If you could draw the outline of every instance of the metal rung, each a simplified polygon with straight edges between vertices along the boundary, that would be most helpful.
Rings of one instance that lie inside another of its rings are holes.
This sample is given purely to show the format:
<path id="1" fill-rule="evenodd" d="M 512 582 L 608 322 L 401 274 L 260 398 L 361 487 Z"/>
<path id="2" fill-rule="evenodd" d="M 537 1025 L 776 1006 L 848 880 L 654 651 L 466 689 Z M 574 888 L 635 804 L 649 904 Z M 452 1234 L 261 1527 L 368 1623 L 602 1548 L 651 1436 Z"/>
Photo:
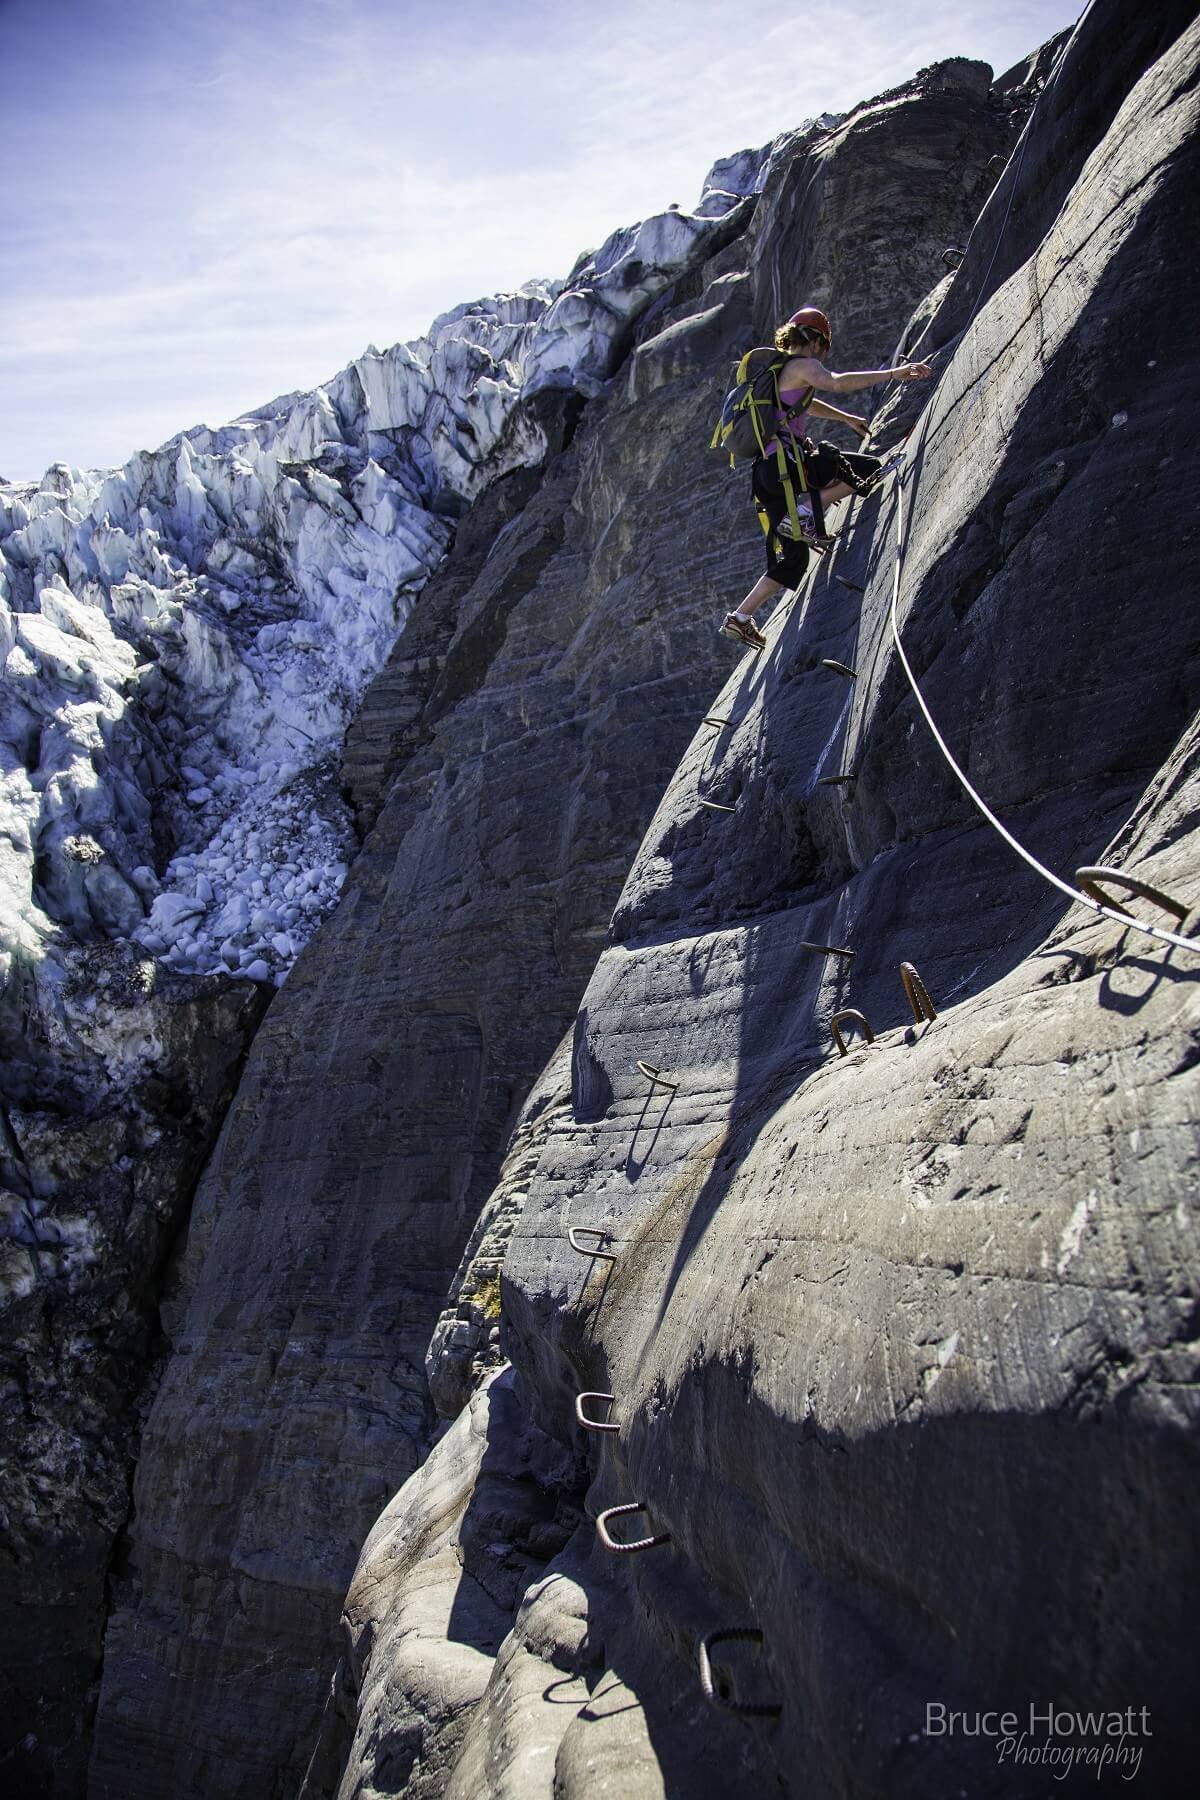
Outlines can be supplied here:
<path id="1" fill-rule="evenodd" d="M 853 773 L 848 773 L 818 778 L 817 785 L 824 785 L 833 786 L 853 784 L 857 778 Z"/>
<path id="2" fill-rule="evenodd" d="M 834 659 L 822 659 L 820 666 L 850 679 L 857 679 L 857 670 Z"/>
<path id="3" fill-rule="evenodd" d="M 1146 882 L 1114 868 L 1103 866 L 1086 866 L 1076 870 L 1076 882 L 1082 890 L 1103 905 L 1126 911 L 1120 901 L 1114 899 L 1103 889 L 1102 882 L 1116 882 L 1132 893 L 1147 899 L 1183 923 L 1192 910 L 1191 906 L 1176 899 Z"/>
<path id="4" fill-rule="evenodd" d="M 721 1709 L 747 1716 L 777 1717 L 783 1709 L 780 1703 L 757 1703 L 734 1700 L 718 1688 L 714 1680 L 710 1656 L 711 1650 L 720 1643 L 736 1641 L 752 1643 L 761 1648 L 764 1634 L 757 1628 L 745 1627 L 741 1628 L 723 1628 L 709 1633 L 700 1640 L 698 1648 L 698 1663 L 701 1686 L 706 1700 Z"/>
<path id="5" fill-rule="evenodd" d="M 801 941 L 798 947 L 802 950 L 825 954 L 830 954 L 845 959 L 854 959 L 856 951 L 846 948 L 825 944 Z"/>
<path id="6" fill-rule="evenodd" d="M 850 591 L 862 594 L 866 592 L 866 588 L 862 585 L 858 584 L 839 574 L 833 578 Z"/>
<path id="7" fill-rule="evenodd" d="M 669 1089 L 673 1092 L 678 1091 L 679 1085 L 663 1077 L 659 1069 L 640 1059 L 636 1063 L 636 1070 L 649 1080 L 653 1086 L 658 1085 Z"/>
<path id="8" fill-rule="evenodd" d="M 926 1020 L 932 1022 L 938 1017 L 927 988 L 915 966 L 908 962 L 901 962 L 900 973 L 906 996 L 914 1015 L 915 1022 L 919 1024 Z"/>
<path id="9" fill-rule="evenodd" d="M 608 1232 L 602 1229 L 571 1226 L 567 1234 L 569 1243 L 572 1249 L 583 1256 L 605 1260 L 615 1263 L 617 1259 L 616 1255 L 597 1246 L 589 1247 L 577 1241 L 580 1236 L 594 1237 L 602 1242 L 609 1236 Z"/>
<path id="10" fill-rule="evenodd" d="M 587 1417 L 584 1408 L 585 1401 L 595 1399 L 613 1404 L 615 1398 L 614 1394 L 595 1391 L 585 1391 L 578 1395 L 575 1402 L 575 1415 L 578 1423 L 585 1429 L 600 1432 L 617 1432 L 620 1426 L 616 1423 L 596 1421 Z"/>
<path id="11" fill-rule="evenodd" d="M 733 726 L 734 721 L 724 718 L 712 715 L 707 715 L 703 718 L 702 723 L 711 727 L 719 729 Z"/>
<path id="12" fill-rule="evenodd" d="M 735 807 L 701 798 L 699 802 L 701 806 L 711 809 L 727 813 L 733 813 L 736 809 Z"/>
<path id="13" fill-rule="evenodd" d="M 859 1026 L 868 1044 L 873 1043 L 875 1035 L 866 1018 L 859 1010 L 847 1008 L 837 1012 L 830 1018 L 830 1027 L 834 1041 L 840 1055 L 844 1058 L 848 1053 L 845 1042 L 839 1028 L 842 1023 L 853 1023 Z"/>
<path id="14" fill-rule="evenodd" d="M 620 1542 L 613 1539 L 608 1530 L 608 1520 L 643 1512 L 649 1516 L 648 1509 L 643 1503 L 633 1502 L 610 1508 L 600 1513 L 596 1519 L 596 1530 L 603 1547 L 611 1553 L 628 1554 L 644 1551 L 670 1542 L 670 1533 L 663 1532 L 628 1542 Z"/>

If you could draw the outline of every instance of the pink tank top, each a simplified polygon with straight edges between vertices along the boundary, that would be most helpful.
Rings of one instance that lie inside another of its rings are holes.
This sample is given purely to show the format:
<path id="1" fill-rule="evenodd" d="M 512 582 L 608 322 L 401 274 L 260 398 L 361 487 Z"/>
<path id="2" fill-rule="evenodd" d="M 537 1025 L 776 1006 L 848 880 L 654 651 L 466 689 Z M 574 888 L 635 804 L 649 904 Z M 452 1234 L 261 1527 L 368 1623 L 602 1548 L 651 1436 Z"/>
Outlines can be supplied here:
<path id="1" fill-rule="evenodd" d="M 779 396 L 783 407 L 775 409 L 776 434 L 765 447 L 765 453 L 774 454 L 778 443 L 778 434 L 782 430 L 786 445 L 790 439 L 802 440 L 808 433 L 809 413 L 807 409 L 813 397 L 815 390 L 806 386 L 793 389 L 779 389 Z M 804 410 L 793 411 L 802 401 Z"/>

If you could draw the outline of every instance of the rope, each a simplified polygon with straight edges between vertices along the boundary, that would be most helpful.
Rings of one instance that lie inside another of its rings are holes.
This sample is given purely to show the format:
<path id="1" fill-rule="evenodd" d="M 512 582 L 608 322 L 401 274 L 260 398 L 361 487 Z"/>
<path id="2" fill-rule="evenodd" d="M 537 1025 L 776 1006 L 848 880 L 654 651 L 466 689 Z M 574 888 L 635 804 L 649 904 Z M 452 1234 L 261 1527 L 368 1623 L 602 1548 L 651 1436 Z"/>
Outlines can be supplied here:
<path id="1" fill-rule="evenodd" d="M 1200 952 L 1200 938 L 1188 937 L 1164 928 L 1142 923 L 1131 915 L 1101 904 L 1051 871 L 1023 846 L 994 813 L 973 785 L 955 758 L 934 719 L 917 681 L 901 641 L 898 619 L 898 605 L 904 556 L 902 487 L 896 483 L 897 548 L 890 613 L 891 630 L 902 666 L 927 724 L 945 760 L 961 785 L 984 818 L 1026 864 L 1067 897 L 1100 915 L 1165 943 Z"/>
<path id="2" fill-rule="evenodd" d="M 896 481 L 897 548 L 890 613 L 891 631 L 901 664 L 925 720 L 945 761 L 981 815 L 1027 865 L 1072 901 L 1127 928 L 1173 946 L 1200 952 L 1200 938 L 1185 936 L 1162 927 L 1144 924 L 1129 913 L 1104 905 L 1051 871 L 1023 846 L 995 814 L 963 771 L 934 720 L 905 652 L 900 635 L 898 607 L 905 552 L 903 521 L 903 474 Z M 1033 113 L 1025 125 L 1007 205 L 985 274 L 980 282 L 967 320 L 950 344 L 961 342 L 978 312 L 1012 212 L 1033 123 Z M 1043 102 L 1053 88 L 1067 55 L 1065 47 L 1040 98 Z M 933 407 L 927 403 L 921 423 L 918 450 L 927 433 Z M 1088 0 L 1076 23 L 1076 31 L 1090 10 L 1094 0 Z M 914 449 L 912 468 L 917 467 Z"/>

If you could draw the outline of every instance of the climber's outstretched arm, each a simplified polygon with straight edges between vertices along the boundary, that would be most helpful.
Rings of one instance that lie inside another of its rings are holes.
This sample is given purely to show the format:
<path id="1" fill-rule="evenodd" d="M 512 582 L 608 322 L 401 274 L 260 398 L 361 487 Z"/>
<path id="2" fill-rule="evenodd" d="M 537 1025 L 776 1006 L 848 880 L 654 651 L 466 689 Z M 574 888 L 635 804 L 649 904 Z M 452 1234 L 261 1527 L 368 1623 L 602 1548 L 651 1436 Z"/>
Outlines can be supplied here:
<path id="1" fill-rule="evenodd" d="M 781 390 L 794 390 L 805 385 L 820 392 L 850 393 L 884 382 L 929 378 L 931 370 L 928 364 L 912 362 L 885 369 L 836 373 L 828 370 L 815 357 L 792 358 L 780 373 L 779 384 Z"/>

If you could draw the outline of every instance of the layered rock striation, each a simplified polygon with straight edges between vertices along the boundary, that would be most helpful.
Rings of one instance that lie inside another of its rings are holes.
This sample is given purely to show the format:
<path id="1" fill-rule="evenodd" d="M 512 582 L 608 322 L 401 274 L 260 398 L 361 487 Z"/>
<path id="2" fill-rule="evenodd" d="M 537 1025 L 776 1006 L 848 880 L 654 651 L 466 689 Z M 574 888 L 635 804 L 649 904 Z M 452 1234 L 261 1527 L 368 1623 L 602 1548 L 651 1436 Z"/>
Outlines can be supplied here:
<path id="1" fill-rule="evenodd" d="M 30 1792 L 82 1792 L 107 1613 L 141 1424 L 161 1366 L 160 1298 L 172 1318 L 170 1261 L 250 1035 L 319 922 L 334 906 L 359 841 L 341 786 L 346 725 L 475 497 L 492 484 L 528 496 L 579 409 L 620 363 L 637 320 L 675 280 L 741 230 L 766 154 L 758 151 L 715 171 L 694 214 L 668 213 L 616 233 L 561 281 L 454 308 L 419 341 L 365 354 L 314 393 L 286 395 L 220 431 L 199 426 L 109 472 L 52 467 L 40 484 L 0 485 L 0 864 L 0 1402 L 6 1427 L 0 1486 L 15 1575 L 0 1598 L 0 1769 Z M 428 1330 L 420 1327 L 416 1387 Z"/>
<path id="2" fill-rule="evenodd" d="M 845 320 L 838 346 L 845 362 L 878 366 L 968 230 L 1019 122 L 1020 105 L 978 65 L 953 63 L 843 120 L 818 120 L 774 149 L 720 165 L 698 219 L 661 225 L 684 245 L 656 262 L 645 226 L 574 274 L 553 305 L 607 348 L 594 376 L 582 362 L 526 399 L 545 462 L 537 471 L 493 456 L 445 567 L 429 580 L 352 730 L 345 775 L 366 838 L 334 913 L 303 951 L 272 1004 L 196 1200 L 177 1290 L 163 1316 L 171 1353 L 144 1436 L 125 1564 L 108 1633 L 91 1775 L 95 1795 L 258 1795 L 295 1790 L 310 1759 L 337 1647 L 339 1611 L 362 1542 L 389 1497 L 424 1458 L 434 1421 L 424 1359 L 441 1308 L 467 1312 L 451 1352 L 489 1347 L 496 1266 L 458 1292 L 455 1272 L 495 1185 L 506 1143 L 520 1121 L 515 1154 L 531 1156 L 560 1099 L 531 1116 L 521 1105 L 575 1014 L 636 849 L 731 653 L 714 631 L 722 610 L 756 575 L 761 554 L 741 475 L 732 483 L 706 444 L 729 361 L 772 328 L 783 283 L 820 296 Z M 501 1610 L 571 1527 L 572 1457 L 544 1482 L 537 1434 L 523 1454 L 538 1492 L 484 1543 L 517 1544 L 492 1597 Z M 895 268 L 860 304 L 837 219 L 852 193 L 875 260 Z M 438 1353 L 432 1382 L 451 1411 L 468 1375 Z M 335 1730 L 321 1738 L 322 1768 L 335 1770 L 344 1747 Z M 869 168 L 877 171 L 875 204 L 860 189 Z M 353 1683 L 341 1683 L 342 1719 L 353 1709 Z M 467 1687 L 487 1662 L 466 1655 Z"/>
<path id="3" fill-rule="evenodd" d="M 904 328 L 935 359 L 935 385 L 880 415 L 881 437 L 908 435 L 898 476 L 840 519 L 837 548 L 772 616 L 765 653 L 744 656 L 685 749 L 634 859 L 568 1039 L 533 1096 L 490 1210 L 508 1246 L 501 1279 L 502 1341 L 514 1364 L 477 1395 L 368 1540 L 344 1609 L 344 1654 L 307 1793 L 565 1796 L 823 1792 L 842 1795 L 1041 1795 L 1054 1790 L 1190 1792 L 1197 1748 L 1192 1698 L 1197 1450 L 1198 957 L 1070 901 L 981 817 L 927 725 L 892 632 L 951 755 L 1030 855 L 1071 885 L 1080 866 L 1113 865 L 1176 905 L 1129 899 L 1136 916 L 1194 937 L 1200 904 L 1200 643 L 1194 615 L 1196 443 L 1187 400 L 1198 363 L 1188 257 L 1196 206 L 1200 29 L 1184 6 L 1142 17 L 1093 5 L 1059 60 L 953 279 Z M 508 1569 L 534 1558 L 542 1520 L 567 1518 L 573 1494 L 590 1516 L 548 1566 L 532 1572 L 495 1658 L 496 1616 L 471 1640 L 487 1532 Z M 950 1712 L 1011 1711 L 1027 1734 L 1022 1757 L 990 1735 L 937 1729 Z M 1046 1707 L 1104 1719 L 1065 1733 L 1077 1764 L 1047 1763 Z M 639 1554 L 606 1553 L 591 1519 L 622 1505 L 611 1534 L 659 1540 Z M 730 1628 L 751 1635 L 713 1646 L 714 1704 L 697 1679 L 700 1642 Z M 838 1054 L 830 1021 L 852 1007 L 873 1037 Z M 918 968 L 937 1016 L 913 1021 L 900 964 Z M 513 1484 L 506 1518 L 485 1478 L 490 1456 Z M 616 1431 L 590 1434 L 575 1422 L 579 1392 Z M 572 1491 L 568 1455 L 588 1465 Z"/>

